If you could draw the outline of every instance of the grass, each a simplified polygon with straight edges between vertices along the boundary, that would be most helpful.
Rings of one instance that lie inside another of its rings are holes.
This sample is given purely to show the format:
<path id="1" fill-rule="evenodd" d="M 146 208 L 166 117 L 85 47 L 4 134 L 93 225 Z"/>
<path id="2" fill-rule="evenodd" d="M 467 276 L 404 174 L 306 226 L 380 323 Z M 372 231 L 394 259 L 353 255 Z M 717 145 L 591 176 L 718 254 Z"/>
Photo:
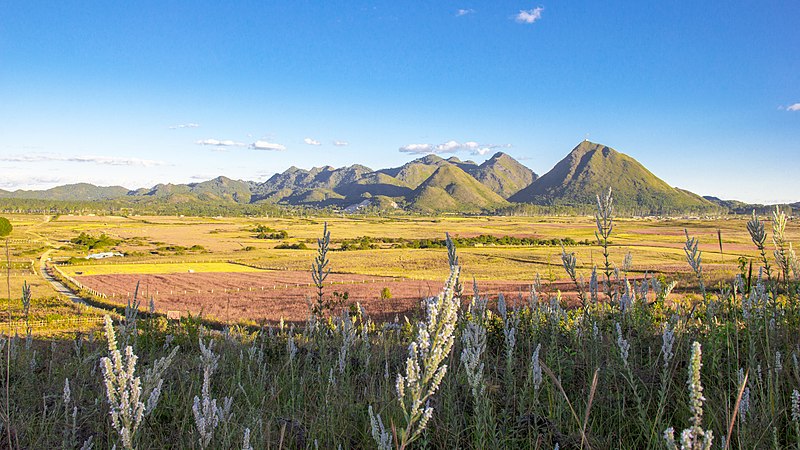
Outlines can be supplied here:
<path id="1" fill-rule="evenodd" d="M 658 448 L 664 444 L 660 436 L 666 427 L 688 428 L 687 364 L 692 341 L 699 341 L 703 347 L 704 428 L 712 429 L 717 437 L 726 435 L 738 393 L 736 373 L 741 366 L 751 372 L 751 406 L 744 418 L 734 422 L 732 448 L 791 447 L 796 441 L 789 400 L 800 370 L 793 362 L 800 341 L 794 331 L 800 322 L 800 310 L 782 296 L 774 312 L 766 308 L 745 319 L 740 297 L 712 298 L 717 304 L 713 320 L 707 320 L 707 301 L 693 309 L 687 298 L 671 308 L 651 296 L 626 313 L 601 304 L 588 310 L 562 310 L 543 297 L 532 310 L 527 304 L 510 314 L 519 318 L 512 365 L 507 365 L 502 320 L 492 313 L 484 321 L 488 345 L 483 357 L 488 401 L 482 408 L 490 408 L 497 424 L 492 435 L 481 437 L 488 445 L 510 448 L 580 448 L 629 448 Z M 191 412 L 192 397 L 201 393 L 202 373 L 198 370 L 200 333 L 217 341 L 215 349 L 221 360 L 211 382 L 211 397 L 232 397 L 234 416 L 220 425 L 210 443 L 213 448 L 239 447 L 246 427 L 256 448 L 315 448 L 315 440 L 321 448 L 374 448 L 366 405 L 380 413 L 385 423 L 403 423 L 394 391 L 394 376 L 403 371 L 406 346 L 413 335 L 409 327 L 386 328 L 356 314 L 350 317 L 356 338 L 345 345 L 345 326 L 339 318 L 316 328 L 232 329 L 222 334 L 204 332 L 190 319 L 179 322 L 139 318 L 134 347 L 140 358 L 140 373 L 177 344 L 182 348 L 166 375 L 160 404 L 141 426 L 136 439 L 137 448 L 200 448 Z M 92 435 L 95 446 L 110 447 L 117 439 L 108 417 L 104 391 L 100 373 L 90 370 L 106 352 L 103 338 L 96 335 L 89 340 L 80 337 L 80 351 L 72 340 L 35 341 L 30 350 L 17 343 L 11 368 L 14 432 L 22 447 L 78 446 Z M 458 338 L 455 349 L 444 361 L 450 368 L 433 399 L 434 416 L 419 441 L 420 448 L 474 448 L 473 416 L 485 413 L 475 409 L 459 355 L 462 348 Z M 539 343 L 546 376 L 539 389 L 534 389 L 530 379 L 531 353 Z M 667 322 L 676 328 L 673 358 L 663 364 L 661 324 Z M 627 367 L 620 358 L 615 328 L 617 322 L 630 345 Z M 72 400 L 65 405 L 61 396 L 65 379 L 71 380 Z M 348 344 L 349 354 L 340 371 L 341 349 Z M 295 342 L 297 354 L 290 358 L 288 340 Z M 77 408 L 75 426 L 72 421 L 72 406 Z"/>
<path id="2" fill-rule="evenodd" d="M 57 294 L 52 285 L 39 276 L 33 275 L 15 275 L 10 278 L 11 294 L 12 301 L 19 301 L 22 290 L 23 283 L 27 283 L 31 288 L 33 298 L 47 298 L 56 296 Z M 5 273 L 0 276 L 0 302 L 8 298 Z M 5 307 L 0 310 L 0 315 L 5 311 Z"/>
<path id="3" fill-rule="evenodd" d="M 602 293 L 583 308 L 567 308 L 557 293 L 541 287 L 535 296 L 509 300 L 507 309 L 492 302 L 484 315 L 469 307 L 471 280 L 515 279 L 534 280 L 536 273 L 564 278 L 559 248 L 478 247 L 457 250 L 462 282 L 466 286 L 453 335 L 454 348 L 440 356 L 448 369 L 425 406 L 433 408 L 431 419 L 410 448 L 662 448 L 664 430 L 689 428 L 692 423 L 714 433 L 714 448 L 725 437 L 731 448 L 800 448 L 800 408 L 792 405 L 792 392 L 800 387 L 800 284 L 753 282 L 754 290 L 743 293 L 734 279 L 736 256 L 756 257 L 742 220 L 724 221 L 618 221 L 611 237 L 610 261 L 618 267 L 629 250 L 633 256 L 633 274 L 659 270 L 668 280 L 680 279 L 682 290 L 666 299 L 662 287 L 646 293 L 634 285 L 627 296 L 624 281 L 612 277 L 611 298 Z M 397 375 L 409 375 L 408 348 L 424 336 L 414 329 L 427 315 L 417 310 L 409 321 L 377 323 L 352 306 L 315 321 L 261 328 L 229 327 L 221 332 L 206 330 L 196 316 L 170 322 L 159 316 L 128 317 L 117 329 L 118 339 L 131 345 L 138 358 L 137 375 L 142 375 L 177 345 L 182 347 L 165 373 L 159 405 L 146 415 L 132 441 L 135 448 L 202 448 L 191 405 L 203 386 L 200 339 L 213 341 L 218 364 L 210 379 L 208 399 L 232 398 L 232 416 L 222 415 L 210 438 L 209 448 L 241 448 L 246 430 L 254 448 L 375 448 L 376 422 L 371 422 L 369 408 L 380 415 L 389 448 L 394 446 L 397 430 L 409 429 L 395 388 Z M 22 448 L 79 448 L 89 437 L 98 449 L 122 446 L 110 418 L 104 383 L 96 364 L 109 353 L 104 337 L 97 331 L 87 336 L 36 338 L 29 343 L 12 337 L 2 342 L 9 354 L 10 428 L 0 430 L 4 445 Z M 594 223 L 589 219 L 556 219 L 544 224 L 532 219 L 449 218 L 424 220 L 335 219 L 328 223 L 336 243 L 338 226 L 348 238 L 365 235 L 424 238 L 441 228 L 500 235 L 528 233 L 587 238 Z M 334 270 L 445 279 L 449 273 L 444 250 L 385 249 L 327 253 Z M 180 225 L 187 229 L 182 239 L 199 243 L 193 227 L 219 230 L 204 244 L 220 259 L 231 240 L 248 240 L 243 221 L 167 218 L 156 224 L 139 223 L 137 233 Z M 691 275 L 683 251 L 683 227 L 700 238 L 707 297 L 699 295 L 698 280 Z M 252 259 L 262 264 L 308 268 L 314 251 L 278 251 L 262 246 Z M 483 368 L 478 392 L 469 384 L 464 335 L 468 326 L 485 332 L 485 350 L 470 353 Z M 155 264 L 155 259 L 143 264 L 103 264 L 75 266 L 71 270 L 139 273 L 160 266 L 199 270 L 197 264 Z M 576 272 L 587 281 L 602 258 L 597 246 L 567 248 L 577 254 Z M 322 224 L 295 219 L 268 223 L 301 240 Z M 34 300 L 30 312 L 41 315 L 65 306 Z M 697 420 L 698 391 L 687 390 L 687 381 L 697 384 L 702 383 L 702 422 Z M 443 328 L 434 328 L 424 339 L 448 341 Z M 693 348 L 702 348 L 702 368 L 689 362 Z M 728 253 L 719 255 L 715 230 L 721 229 Z M 798 242 L 798 224 L 790 222 L 786 240 Z M 70 397 L 63 396 L 65 380 L 69 380 Z M 739 372 L 748 374 L 746 385 L 739 382 Z M 93 226 L 103 218 L 84 219 Z"/>

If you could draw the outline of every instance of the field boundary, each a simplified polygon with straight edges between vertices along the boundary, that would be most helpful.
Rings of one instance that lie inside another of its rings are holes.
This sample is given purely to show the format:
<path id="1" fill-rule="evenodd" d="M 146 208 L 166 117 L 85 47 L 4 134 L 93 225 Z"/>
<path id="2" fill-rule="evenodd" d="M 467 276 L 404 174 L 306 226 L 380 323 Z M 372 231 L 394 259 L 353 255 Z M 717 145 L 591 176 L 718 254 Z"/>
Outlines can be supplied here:
<path id="1" fill-rule="evenodd" d="M 97 297 L 105 299 L 107 298 L 107 295 L 103 293 L 87 287 L 82 284 L 77 280 L 67 275 L 56 266 L 54 265 L 50 265 L 51 268 L 58 273 L 58 275 L 65 279 L 74 285 L 80 290 L 84 290 Z"/>

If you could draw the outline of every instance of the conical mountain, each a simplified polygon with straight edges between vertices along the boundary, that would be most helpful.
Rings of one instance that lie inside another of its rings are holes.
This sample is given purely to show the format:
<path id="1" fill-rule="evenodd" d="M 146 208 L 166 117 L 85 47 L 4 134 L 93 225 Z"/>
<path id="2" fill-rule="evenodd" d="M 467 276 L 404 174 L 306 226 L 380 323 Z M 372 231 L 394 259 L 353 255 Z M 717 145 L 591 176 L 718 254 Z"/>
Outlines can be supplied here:
<path id="1" fill-rule="evenodd" d="M 479 166 L 472 168 L 464 169 L 479 181 L 491 189 L 502 197 L 507 199 L 532 183 L 538 177 L 534 172 L 510 156 L 502 152 L 498 152 Z"/>
<path id="2" fill-rule="evenodd" d="M 436 155 L 430 154 L 407 163 L 400 167 L 380 170 L 379 172 L 389 175 L 399 180 L 404 183 L 412 189 L 416 189 L 436 171 L 440 167 L 449 165 L 452 163 Z"/>
<path id="3" fill-rule="evenodd" d="M 449 211 L 472 212 L 488 210 L 507 205 L 507 201 L 458 167 L 449 163 L 441 166 L 427 179 L 415 189 L 408 199 L 414 209 L 426 212 Z"/>
<path id="4" fill-rule="evenodd" d="M 587 141 L 582 142 L 548 172 L 536 180 L 529 186 L 510 197 L 510 201 L 550 205 L 568 205 L 572 206 L 596 204 L 596 195 L 603 192 L 610 187 L 613 192 L 615 206 L 641 214 L 662 214 L 686 211 L 699 211 L 715 209 L 714 204 L 692 193 L 672 187 L 654 175 L 635 159 L 604 145 Z"/>
<path id="5" fill-rule="evenodd" d="M 224 176 L 220 176 L 211 180 L 189 185 L 190 192 L 198 196 L 198 199 L 202 201 L 233 201 L 239 203 L 249 203 L 251 198 L 250 186 L 247 182 L 239 180 L 233 180 Z"/>

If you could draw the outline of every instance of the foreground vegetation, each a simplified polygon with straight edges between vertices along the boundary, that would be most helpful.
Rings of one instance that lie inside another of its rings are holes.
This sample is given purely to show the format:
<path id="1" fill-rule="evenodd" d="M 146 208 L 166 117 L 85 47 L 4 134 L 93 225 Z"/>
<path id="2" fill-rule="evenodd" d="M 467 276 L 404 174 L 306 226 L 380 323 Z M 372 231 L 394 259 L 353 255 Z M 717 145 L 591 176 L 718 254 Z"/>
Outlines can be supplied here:
<path id="1" fill-rule="evenodd" d="M 568 246 L 562 250 L 562 269 L 575 284 L 581 304 L 569 309 L 558 293 L 546 292 L 538 278 L 525 298 L 500 298 L 490 305 L 479 284 L 460 278 L 460 261 L 451 239 L 439 260 L 451 272 L 440 295 L 423 301 L 418 317 L 376 324 L 356 304 L 342 310 L 326 289 L 329 237 L 319 240 L 313 274 L 318 291 L 308 322 L 261 328 L 228 327 L 220 331 L 205 329 L 200 318 L 190 316 L 173 322 L 130 306 L 116 327 L 109 320 L 104 333 L 77 334 L 73 339 L 48 341 L 16 336 L 0 341 L 8 356 L 2 390 L 8 389 L 8 414 L 0 434 L 5 445 L 16 448 L 327 448 L 711 448 L 800 448 L 800 335 L 800 267 L 785 234 L 786 216 L 774 213 L 771 244 L 764 223 L 753 217 L 747 229 L 759 256 L 749 260 L 740 276 L 711 288 L 697 240 L 685 233 L 684 253 L 693 278 L 693 292 L 670 296 L 675 285 L 663 277 L 627 278 L 636 260 L 615 261 L 604 255 L 588 272 Z M 596 238 L 603 256 L 615 232 L 610 196 L 598 201 Z"/>

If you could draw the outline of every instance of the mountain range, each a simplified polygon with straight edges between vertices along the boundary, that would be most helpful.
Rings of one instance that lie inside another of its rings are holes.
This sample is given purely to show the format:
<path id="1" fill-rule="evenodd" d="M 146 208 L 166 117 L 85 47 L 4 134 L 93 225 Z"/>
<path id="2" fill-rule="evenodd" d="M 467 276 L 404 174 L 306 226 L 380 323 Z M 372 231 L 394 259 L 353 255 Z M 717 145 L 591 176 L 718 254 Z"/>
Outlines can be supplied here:
<path id="1" fill-rule="evenodd" d="M 128 201 L 140 203 L 152 200 L 176 204 L 198 202 L 225 204 L 254 204 L 267 203 L 292 206 L 327 207 L 350 211 L 367 207 L 375 209 L 399 209 L 428 213 L 454 212 L 471 213 L 506 211 L 525 204 L 548 206 L 585 207 L 594 205 L 596 194 L 612 189 L 616 205 L 623 210 L 640 214 L 698 213 L 728 209 L 724 203 L 712 197 L 704 198 L 690 192 L 671 186 L 654 175 L 635 159 L 606 146 L 588 141 L 580 143 L 563 159 L 541 177 L 506 153 L 498 152 L 481 164 L 452 157 L 445 159 L 433 154 L 416 159 L 399 167 L 375 170 L 359 164 L 338 168 L 329 166 L 317 167 L 308 170 L 292 167 L 262 182 L 234 180 L 222 176 L 204 182 L 187 184 L 159 184 L 150 188 L 130 190 L 120 186 L 100 187 L 84 183 L 60 186 L 40 191 L 0 191 L 0 198 L 13 198 L 78 201 Z"/>

